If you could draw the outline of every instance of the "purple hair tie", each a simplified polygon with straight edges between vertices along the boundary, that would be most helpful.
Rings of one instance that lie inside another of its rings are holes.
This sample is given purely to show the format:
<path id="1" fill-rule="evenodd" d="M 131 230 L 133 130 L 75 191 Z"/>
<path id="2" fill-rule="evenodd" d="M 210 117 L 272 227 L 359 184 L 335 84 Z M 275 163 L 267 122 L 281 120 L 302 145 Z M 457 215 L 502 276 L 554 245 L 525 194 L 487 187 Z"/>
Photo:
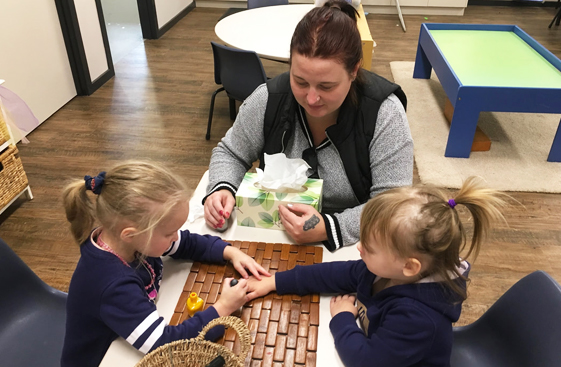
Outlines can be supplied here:
<path id="1" fill-rule="evenodd" d="M 107 172 L 103 171 L 98 174 L 98 175 L 94 177 L 87 175 L 84 177 L 86 189 L 94 192 L 94 194 L 98 195 L 102 192 L 101 191 L 105 178 L 106 173 Z"/>
<path id="2" fill-rule="evenodd" d="M 449 199 L 448 202 L 449 205 L 453 210 L 457 204 L 456 203 L 454 199 Z"/>

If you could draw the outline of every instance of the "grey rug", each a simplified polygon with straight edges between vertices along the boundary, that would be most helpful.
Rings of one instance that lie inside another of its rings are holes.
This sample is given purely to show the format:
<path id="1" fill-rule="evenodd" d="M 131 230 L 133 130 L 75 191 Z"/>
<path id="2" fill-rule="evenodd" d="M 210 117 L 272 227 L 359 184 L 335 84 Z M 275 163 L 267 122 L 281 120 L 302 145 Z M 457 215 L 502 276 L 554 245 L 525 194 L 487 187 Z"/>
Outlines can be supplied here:
<path id="1" fill-rule="evenodd" d="M 478 125 L 491 140 L 491 150 L 486 152 L 472 152 L 469 159 L 444 157 L 449 128 L 443 112 L 446 95 L 433 71 L 431 79 L 412 79 L 414 62 L 391 62 L 390 66 L 395 82 L 402 87 L 408 98 L 407 114 L 414 142 L 414 155 L 420 178 L 423 183 L 431 183 L 442 187 L 459 188 L 466 178 L 473 175 L 482 177 L 491 188 L 507 191 L 520 191 L 561 193 L 561 163 L 547 162 L 547 157 L 561 117 L 560 115 L 542 114 L 484 112 L 480 114 Z"/>

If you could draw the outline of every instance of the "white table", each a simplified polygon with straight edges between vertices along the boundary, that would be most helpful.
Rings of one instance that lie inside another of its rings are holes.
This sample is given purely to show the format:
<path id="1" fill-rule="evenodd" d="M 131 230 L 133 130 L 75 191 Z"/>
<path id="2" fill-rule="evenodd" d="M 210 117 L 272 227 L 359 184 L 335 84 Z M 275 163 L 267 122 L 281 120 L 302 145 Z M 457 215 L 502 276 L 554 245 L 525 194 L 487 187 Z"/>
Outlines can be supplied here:
<path id="1" fill-rule="evenodd" d="M 226 17 L 219 21 L 215 27 L 215 33 L 224 43 L 234 48 L 255 51 L 260 57 L 273 60 L 287 62 L 290 55 L 290 43 L 297 24 L 314 6 L 313 4 L 292 4 L 284 5 L 263 7 L 245 10 Z M 363 67 L 370 71 L 372 59 L 372 52 L 374 45 L 362 6 L 361 4 L 358 10 L 360 16 L 357 22 L 358 27 L 361 34 L 363 50 Z"/>
<path id="2" fill-rule="evenodd" d="M 164 259 L 165 266 L 163 279 L 156 303 L 159 314 L 169 323 L 191 268 L 192 262 Z M 284 231 L 244 227 L 238 227 L 235 220 L 235 213 L 233 213 L 232 220 L 228 229 L 223 233 L 216 232 L 206 225 L 203 218 L 199 218 L 191 223 L 187 222 L 183 227 L 195 233 L 216 235 L 228 240 L 251 241 L 274 243 L 294 243 Z M 331 317 L 329 306 L 331 295 L 320 295 L 320 324 L 318 330 L 317 361 L 315 366 L 343 366 L 335 349 L 332 335 L 329 329 L 329 324 Z M 113 342 L 100 365 L 102 367 L 133 367 L 144 355 L 138 351 L 123 339 L 119 338 Z M 344 248 L 332 253 L 323 248 L 323 262 L 341 260 L 354 260 L 360 258 L 355 245 Z M 200 205 L 208 183 L 208 170 L 203 176 L 196 189 L 190 202 L 192 210 Z"/>

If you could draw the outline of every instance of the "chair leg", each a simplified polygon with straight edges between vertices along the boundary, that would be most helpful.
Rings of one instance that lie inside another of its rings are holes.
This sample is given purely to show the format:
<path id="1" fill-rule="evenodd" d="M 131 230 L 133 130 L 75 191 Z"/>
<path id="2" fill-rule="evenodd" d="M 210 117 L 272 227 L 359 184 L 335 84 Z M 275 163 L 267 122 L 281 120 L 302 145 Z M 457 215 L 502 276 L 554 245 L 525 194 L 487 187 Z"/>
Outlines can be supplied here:
<path id="1" fill-rule="evenodd" d="M 399 0 L 395 0 L 396 4 L 397 12 L 398 10 L 398 15 L 403 31 L 406 32 L 406 28 L 404 20 L 402 14 L 399 2 Z"/>
<path id="2" fill-rule="evenodd" d="M 230 120 L 235 121 L 237 113 L 236 112 L 236 106 L 235 99 L 233 98 L 229 98 Z"/>
<path id="3" fill-rule="evenodd" d="M 222 86 L 221 88 L 219 88 L 212 94 L 209 112 L 209 116 L 208 123 L 207 127 L 206 140 L 210 140 L 210 133 L 212 121 L 213 113 L 215 98 L 217 94 L 218 93 L 225 90 Z"/>
<path id="4" fill-rule="evenodd" d="M 559 26 L 561 21 L 561 6 L 558 11 L 549 25 L 548 28 L 551 28 L 554 23 L 555 23 L 556 26 Z M 558 1 L 558 4 L 561 3 L 561 1 Z"/>

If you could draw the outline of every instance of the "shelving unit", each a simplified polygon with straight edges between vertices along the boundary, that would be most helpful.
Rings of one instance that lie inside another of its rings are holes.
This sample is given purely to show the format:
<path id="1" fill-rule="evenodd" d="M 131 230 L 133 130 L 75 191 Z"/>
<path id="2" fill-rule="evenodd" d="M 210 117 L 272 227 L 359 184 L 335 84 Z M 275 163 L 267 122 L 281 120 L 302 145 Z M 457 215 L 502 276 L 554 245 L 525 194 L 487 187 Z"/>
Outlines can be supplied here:
<path id="1" fill-rule="evenodd" d="M 4 112 L 0 110 L 0 130 L 7 132 L 6 142 L 1 143 L 0 148 L 0 157 L 2 157 L 10 150 L 14 151 L 5 159 L 10 160 L 11 165 L 4 165 L 4 159 L 0 164 L 0 214 L 2 213 L 23 194 L 25 194 L 29 200 L 34 199 L 24 170 L 21 165 L 21 161 L 19 160 L 17 148 L 15 147 L 16 143 L 13 138 L 10 127 L 5 120 Z M 13 189 L 10 185 L 14 185 L 15 183 L 17 190 L 7 198 L 3 198 L 5 193 Z M 17 176 L 17 180 L 13 180 L 12 177 L 15 173 Z M 4 84 L 4 80 L 0 79 L 0 85 Z M 13 168 L 15 164 L 17 167 Z"/>

